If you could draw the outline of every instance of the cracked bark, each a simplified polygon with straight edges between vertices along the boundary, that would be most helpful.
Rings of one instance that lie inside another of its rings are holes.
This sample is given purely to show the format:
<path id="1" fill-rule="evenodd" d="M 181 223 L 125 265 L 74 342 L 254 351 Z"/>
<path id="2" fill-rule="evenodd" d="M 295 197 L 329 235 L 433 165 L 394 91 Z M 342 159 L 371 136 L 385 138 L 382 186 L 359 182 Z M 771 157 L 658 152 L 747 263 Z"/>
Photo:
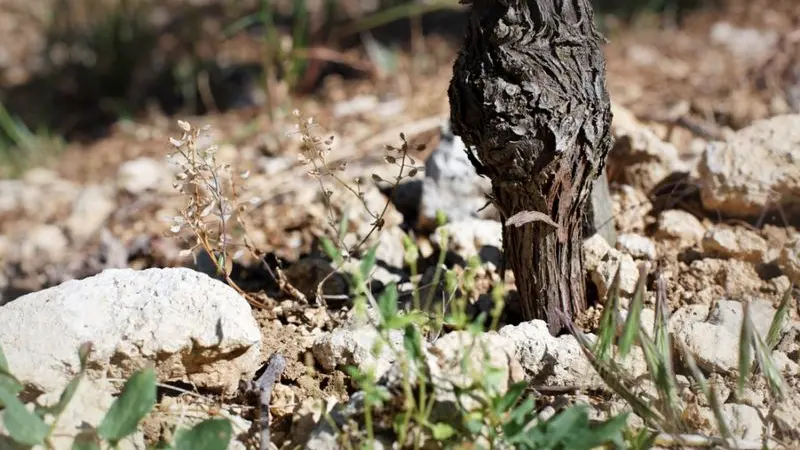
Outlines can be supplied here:
<path id="1" fill-rule="evenodd" d="M 602 38 L 594 27 L 592 7 L 589 0 L 461 0 L 472 4 L 464 44 L 455 63 L 449 91 L 453 129 L 464 141 L 476 170 L 491 179 L 494 201 L 504 219 L 517 218 L 527 210 L 529 221 L 518 226 L 504 225 L 503 236 L 505 258 L 514 273 L 522 304 L 523 320 L 544 319 L 554 335 L 566 327 L 557 310 L 569 318 L 586 309 L 582 247 L 585 208 L 594 182 L 603 170 L 611 144 L 611 113 L 605 78 L 605 62 L 601 49 Z"/>

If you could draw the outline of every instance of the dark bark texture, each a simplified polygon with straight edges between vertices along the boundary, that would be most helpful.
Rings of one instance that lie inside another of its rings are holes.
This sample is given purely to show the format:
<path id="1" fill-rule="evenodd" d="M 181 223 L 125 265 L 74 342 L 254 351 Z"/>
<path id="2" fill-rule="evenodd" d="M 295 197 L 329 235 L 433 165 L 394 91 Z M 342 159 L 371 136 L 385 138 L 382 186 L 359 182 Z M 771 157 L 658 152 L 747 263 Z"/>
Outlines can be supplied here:
<path id="1" fill-rule="evenodd" d="M 504 220 L 528 210 L 535 219 L 520 226 L 505 224 L 503 234 L 505 259 L 514 272 L 525 320 L 542 319 L 547 321 L 551 333 L 556 334 L 566 327 L 556 310 L 570 317 L 586 309 L 582 246 L 585 207 L 590 196 L 593 183 L 602 171 L 611 145 L 610 123 L 611 115 L 605 77 L 605 61 L 601 48 L 603 40 L 595 28 L 590 0 L 473 0 L 472 5 L 464 44 L 455 63 L 449 93 L 453 130 L 467 145 L 470 158 L 479 173 L 491 178 L 493 199 Z"/>

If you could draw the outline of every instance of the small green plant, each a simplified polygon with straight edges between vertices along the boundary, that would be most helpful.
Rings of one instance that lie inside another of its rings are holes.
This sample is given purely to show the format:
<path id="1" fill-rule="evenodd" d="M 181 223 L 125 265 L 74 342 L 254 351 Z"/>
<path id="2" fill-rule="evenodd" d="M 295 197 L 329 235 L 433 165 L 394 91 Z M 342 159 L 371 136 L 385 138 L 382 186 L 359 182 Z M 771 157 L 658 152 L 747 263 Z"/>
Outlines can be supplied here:
<path id="1" fill-rule="evenodd" d="M 117 117 L 130 115 L 141 102 L 146 86 L 142 86 L 143 69 L 149 70 L 150 59 L 157 40 L 157 32 L 149 22 L 149 16 L 157 3 L 151 0 L 54 0 L 52 7 L 54 12 L 47 26 L 47 62 L 60 78 L 57 83 L 72 83 L 77 87 L 72 89 L 73 101 L 92 102 L 104 113 Z"/>
<path id="2" fill-rule="evenodd" d="M 58 401 L 53 405 L 37 405 L 31 412 L 17 396 L 23 389 L 22 383 L 10 372 L 8 362 L 0 346 L 0 410 L 3 424 L 12 440 L 21 446 L 42 446 L 48 449 L 53 448 L 52 439 L 60 417 L 64 412 L 86 374 L 87 362 L 91 352 L 91 344 L 84 344 L 79 351 L 80 370 L 64 389 Z M 87 450 L 116 448 L 119 442 L 136 432 L 142 419 L 150 412 L 156 402 L 156 375 L 152 367 L 135 372 L 125 383 L 119 397 L 115 399 L 97 427 L 85 426 L 74 437 L 73 449 Z M 232 435 L 232 428 L 229 421 L 222 419 L 208 419 L 187 430 L 178 430 L 174 442 L 161 447 L 176 450 L 226 450 Z"/>
<path id="3" fill-rule="evenodd" d="M 390 283 L 377 298 L 373 298 L 369 285 L 376 258 L 374 246 L 366 255 L 359 266 L 349 271 L 355 311 L 364 315 L 371 306 L 378 315 L 374 325 L 379 337 L 373 349 L 377 356 L 388 345 L 400 374 L 398 386 L 390 387 L 379 383 L 372 371 L 361 372 L 354 367 L 348 367 L 347 372 L 364 394 L 363 430 L 342 430 L 343 438 L 352 448 L 357 441 L 367 446 L 381 430 L 391 429 L 397 442 L 403 447 L 418 448 L 431 439 L 446 448 L 590 449 L 605 445 L 623 448 L 627 415 L 623 414 L 603 422 L 590 421 L 586 407 L 580 405 L 572 407 L 546 420 L 540 420 L 536 413 L 534 397 L 525 395 L 527 383 L 514 384 L 504 391 L 499 387 L 507 373 L 486 361 L 477 368 L 470 356 L 476 351 L 488 352 L 479 342 L 487 327 L 492 331 L 497 328 L 503 307 L 504 286 L 499 285 L 492 290 L 492 297 L 496 306 L 488 316 L 484 313 L 472 318 L 466 313 L 469 295 L 475 287 L 474 278 L 480 261 L 473 257 L 462 275 L 443 268 L 443 251 L 439 257 L 433 285 L 444 279 L 442 307 L 431 308 L 434 288 L 422 299 L 422 287 L 416 280 L 412 288 L 413 306 L 407 313 L 398 308 L 399 299 L 397 287 Z M 460 400 L 456 409 L 444 419 L 433 414 L 437 399 L 434 386 L 439 383 L 428 370 L 427 340 L 436 340 L 444 324 L 455 332 L 466 332 L 469 338 L 458 365 L 470 381 L 466 385 L 454 386 L 456 397 L 473 399 L 468 405 Z M 407 264 L 415 274 L 420 252 L 408 237 L 404 240 Z M 331 240 L 323 240 L 323 247 L 334 262 L 343 260 L 338 248 Z M 446 233 L 440 233 L 440 248 L 446 248 L 449 238 Z M 403 336 L 400 345 L 393 337 L 397 332 Z M 439 223 L 444 224 L 444 215 L 438 214 Z"/>
<path id="4" fill-rule="evenodd" d="M 669 313 L 666 297 L 666 282 L 662 275 L 657 278 L 655 323 L 652 331 L 644 329 L 640 319 L 646 292 L 646 266 L 642 265 L 634 297 L 629 306 L 627 317 L 623 320 L 619 310 L 620 278 L 617 272 L 606 300 L 596 341 L 592 342 L 569 321 L 572 331 L 587 358 L 605 383 L 626 402 L 633 412 L 645 421 L 646 427 L 635 439 L 657 445 L 718 446 L 725 448 L 760 448 L 760 444 L 737 439 L 731 432 L 722 412 L 722 399 L 716 386 L 710 383 L 698 366 L 692 354 L 680 339 L 673 341 L 668 329 Z M 788 308 L 791 298 L 791 287 L 784 297 L 773 319 L 766 342 L 754 329 L 747 302 L 743 306 L 743 320 L 739 345 L 739 374 L 737 380 L 738 393 L 741 394 L 747 382 L 755 373 L 754 361 L 767 383 L 772 400 L 776 403 L 786 398 L 786 384 L 771 357 L 771 351 L 777 343 L 779 332 L 788 316 Z M 687 373 L 694 382 L 694 386 L 707 400 L 716 420 L 721 437 L 698 435 L 692 421 L 691 406 L 679 396 L 677 373 L 672 352 L 677 347 Z M 636 387 L 642 383 L 636 380 L 617 362 L 631 354 L 635 344 L 642 350 L 648 369 L 649 378 L 656 390 L 656 397 L 637 391 Z"/>
<path id="5" fill-rule="evenodd" d="M 63 148 L 63 142 L 58 138 L 52 136 L 43 128 L 35 132 L 30 130 L 23 122 L 13 116 L 0 101 L 0 178 L 18 176 L 25 170 L 34 166 L 45 164 L 57 156 Z"/>

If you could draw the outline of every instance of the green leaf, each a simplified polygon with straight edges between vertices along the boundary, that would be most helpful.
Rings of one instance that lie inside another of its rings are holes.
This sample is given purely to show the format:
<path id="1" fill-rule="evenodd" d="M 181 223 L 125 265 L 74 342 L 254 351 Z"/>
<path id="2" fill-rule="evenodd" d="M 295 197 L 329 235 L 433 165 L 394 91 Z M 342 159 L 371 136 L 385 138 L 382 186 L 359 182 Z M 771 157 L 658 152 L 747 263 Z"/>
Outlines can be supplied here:
<path id="1" fill-rule="evenodd" d="M 574 405 L 554 416 L 546 422 L 547 426 L 548 436 L 552 442 L 563 442 L 565 438 L 574 432 L 574 430 L 584 429 L 588 427 L 589 421 L 587 407 L 584 405 Z"/>
<path id="2" fill-rule="evenodd" d="M 338 232 L 339 242 L 343 242 L 348 230 L 349 222 L 349 215 L 347 210 L 344 210 L 342 216 L 342 217 L 339 223 Z"/>
<path id="3" fill-rule="evenodd" d="M 55 416 L 62 414 L 73 397 L 83 377 L 83 373 L 79 373 L 75 378 L 71 380 L 61 393 L 59 400 L 55 405 L 41 409 L 44 411 Z"/>
<path id="4" fill-rule="evenodd" d="M 436 224 L 438 226 L 442 226 L 446 224 L 447 222 L 447 216 L 445 212 L 443 210 L 437 209 L 435 214 Z"/>
<path id="5" fill-rule="evenodd" d="M 11 376 L 4 374 L 0 374 L 0 389 L 15 395 L 23 390 L 24 386 Z M 2 399 L 0 399 L 0 409 L 4 406 Z"/>
<path id="6" fill-rule="evenodd" d="M 643 307 L 645 294 L 646 274 L 644 270 L 640 270 L 639 278 L 637 282 L 636 291 L 629 307 L 629 312 L 625 322 L 619 344 L 619 351 L 621 356 L 624 357 L 628 355 L 640 330 L 640 318 Z"/>
<path id="7" fill-rule="evenodd" d="M 535 400 L 531 397 L 529 397 L 524 401 L 510 414 L 509 419 L 518 422 L 526 422 L 530 419 L 534 419 L 528 415 L 534 410 L 535 406 Z"/>
<path id="8" fill-rule="evenodd" d="M 226 450 L 232 437 L 232 427 L 230 421 L 226 419 L 208 419 L 199 423 L 189 430 L 181 433 L 176 437 L 173 447 L 176 450 Z"/>
<path id="9" fill-rule="evenodd" d="M 763 375 L 767 381 L 772 394 L 778 401 L 782 401 L 785 397 L 785 391 L 788 389 L 782 376 L 780 371 L 773 362 L 769 351 L 760 335 L 756 332 L 755 337 L 755 348 L 756 358 Z"/>
<path id="10" fill-rule="evenodd" d="M 321 237 L 320 241 L 322 248 L 325 253 L 334 263 L 338 265 L 342 262 L 342 257 L 340 252 L 330 239 L 326 237 Z"/>
<path id="11" fill-rule="evenodd" d="M 398 293 L 396 284 L 391 281 L 384 289 L 378 299 L 378 306 L 382 321 L 384 324 L 388 324 L 393 318 L 397 317 L 397 313 Z"/>
<path id="12" fill-rule="evenodd" d="M 531 421 L 535 420 L 535 417 L 532 413 L 535 407 L 535 401 L 530 397 L 529 397 L 524 401 L 508 415 L 508 420 L 502 426 L 502 430 L 503 434 L 513 439 L 513 437 L 521 434 Z"/>
<path id="13" fill-rule="evenodd" d="M 76 436 L 71 448 L 73 450 L 100 450 L 99 439 L 96 430 L 92 429 L 82 431 Z"/>
<path id="14" fill-rule="evenodd" d="M 626 426 L 629 413 L 626 412 L 618 415 L 595 426 L 585 432 L 573 434 L 574 439 L 570 439 L 568 448 L 573 449 L 584 449 L 589 450 L 612 442 L 617 448 L 622 449 L 626 448 L 623 432 Z"/>
<path id="15" fill-rule="evenodd" d="M 81 370 L 81 372 L 84 372 L 86 368 L 88 359 L 93 349 L 93 345 L 92 342 L 86 342 L 81 345 L 78 351 L 79 359 Z"/>
<path id="16" fill-rule="evenodd" d="M 456 430 L 452 426 L 448 424 L 443 422 L 439 422 L 430 427 L 434 440 L 442 441 L 446 440 L 450 438 L 456 434 Z"/>
<path id="17" fill-rule="evenodd" d="M 0 387 L 0 402 L 6 406 L 3 412 L 3 423 L 9 434 L 12 439 L 19 444 L 31 446 L 43 444 L 49 432 L 49 426 L 38 416 L 28 410 L 20 400 L 16 397 L 15 393 Z"/>
<path id="18" fill-rule="evenodd" d="M 788 310 L 792 296 L 793 285 L 791 285 L 786 291 L 778 308 L 772 320 L 766 339 L 766 346 L 769 351 L 772 351 L 777 345 L 779 341 L 784 322 L 788 315 Z"/>
<path id="19" fill-rule="evenodd" d="M 371 272 L 375 266 L 377 258 L 377 244 L 369 249 L 363 260 L 361 261 L 360 266 L 360 271 L 363 280 L 368 280 Z"/>
<path id="20" fill-rule="evenodd" d="M 511 409 L 517 402 L 527 387 L 527 382 L 520 382 L 512 385 L 504 395 L 493 400 L 493 405 L 496 413 L 501 414 L 511 410 Z"/>
<path id="21" fill-rule="evenodd" d="M 605 303 L 598 330 L 599 338 L 594 348 L 597 359 L 605 361 L 610 357 L 610 349 L 616 335 L 617 327 L 617 317 L 618 304 L 620 296 L 621 285 L 620 268 L 618 268 L 613 280 Z"/>
<path id="22" fill-rule="evenodd" d="M 709 399 L 710 395 L 709 386 L 705 377 L 697 365 L 695 360 L 691 352 L 683 342 L 682 340 L 676 339 L 675 341 L 686 365 L 689 370 L 689 372 L 705 396 Z"/>
<path id="23" fill-rule="evenodd" d="M 2 345 L 0 345 L 0 372 L 6 372 L 6 373 L 10 372 L 8 361 L 3 350 Z"/>
<path id="24" fill-rule="evenodd" d="M 404 330 L 404 346 L 406 350 L 414 362 L 419 362 L 423 361 L 422 348 L 422 337 L 418 329 L 412 324 L 408 324 Z"/>
<path id="25" fill-rule="evenodd" d="M 134 373 L 125 384 L 122 394 L 115 400 L 98 428 L 99 435 L 114 444 L 135 431 L 139 423 L 155 404 L 156 398 L 156 376 L 152 367 Z"/>
<path id="26" fill-rule="evenodd" d="M 738 366 L 737 391 L 738 395 L 742 395 L 746 381 L 750 374 L 752 359 L 753 325 L 749 313 L 749 304 L 743 301 L 743 320 L 740 334 L 739 345 Z"/>
<path id="27" fill-rule="evenodd" d="M 471 433 L 476 435 L 480 433 L 484 426 L 485 418 L 481 415 L 479 411 L 474 412 L 469 414 L 464 423 L 465 428 Z"/>
<path id="28" fill-rule="evenodd" d="M 7 359 L 3 351 L 2 346 L 0 346 L 0 388 L 14 395 L 23 390 L 24 386 L 11 374 Z M 4 406 L 2 399 L 0 399 L 0 408 Z"/>

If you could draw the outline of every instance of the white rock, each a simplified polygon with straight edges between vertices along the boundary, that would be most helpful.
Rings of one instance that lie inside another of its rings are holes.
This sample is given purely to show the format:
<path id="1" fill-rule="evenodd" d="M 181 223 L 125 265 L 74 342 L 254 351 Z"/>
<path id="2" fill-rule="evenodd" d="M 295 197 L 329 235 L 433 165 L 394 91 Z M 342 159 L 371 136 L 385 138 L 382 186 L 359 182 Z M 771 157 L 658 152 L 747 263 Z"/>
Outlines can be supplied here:
<path id="1" fill-rule="evenodd" d="M 0 180 L 0 218 L 7 217 L 17 218 L 22 217 L 41 223 L 63 220 L 63 215 L 70 207 L 79 191 L 78 187 L 73 183 L 61 179 L 53 172 L 47 171 L 38 175 L 32 180 L 27 179 L 21 180 Z"/>
<path id="2" fill-rule="evenodd" d="M 729 52 L 738 58 L 750 63 L 761 61 L 774 48 L 778 41 L 778 34 L 773 30 L 761 30 L 753 28 L 741 28 L 733 25 L 726 21 L 720 21 L 713 24 L 709 33 L 710 40 L 715 44 L 723 46 Z"/>
<path id="3" fill-rule="evenodd" d="M 392 331 L 391 336 L 392 340 L 391 344 L 382 341 L 375 327 L 366 325 L 355 329 L 338 328 L 331 332 L 320 335 L 315 340 L 312 347 L 312 351 L 316 361 L 328 372 L 332 371 L 336 368 L 351 365 L 356 366 L 362 372 L 373 370 L 377 379 L 385 374 L 397 357 L 392 348 L 401 348 L 403 336 L 399 331 Z M 380 343 L 380 347 L 375 346 Z M 375 350 L 379 350 L 376 354 Z"/>
<path id="4" fill-rule="evenodd" d="M 705 322 L 687 322 L 676 334 L 676 338 L 681 340 L 695 359 L 699 367 L 709 372 L 716 372 L 729 373 L 736 369 L 738 362 L 738 334 L 733 334 L 725 327 Z"/>
<path id="5" fill-rule="evenodd" d="M 108 189 L 102 186 L 96 185 L 92 185 L 87 187 L 81 191 L 74 203 L 72 212 L 65 224 L 66 230 L 73 241 L 78 243 L 82 243 L 99 231 L 114 210 L 116 206 Z"/>
<path id="6" fill-rule="evenodd" d="M 765 213 L 779 208 L 785 210 L 798 207 L 800 193 L 800 115 L 783 115 L 755 122 L 738 132 L 726 143 L 713 143 L 708 146 L 702 157 L 698 167 L 699 178 L 703 181 L 701 188 L 701 199 L 705 208 L 735 217 L 758 217 Z"/>
<path id="7" fill-rule="evenodd" d="M 778 261 L 779 269 L 796 285 L 800 285 L 800 239 L 795 241 L 791 244 L 782 248 Z"/>
<path id="8" fill-rule="evenodd" d="M 584 240 L 583 246 L 584 260 L 584 269 L 590 273 L 596 271 L 606 256 L 612 249 L 608 242 L 600 234 L 595 234 Z"/>
<path id="9" fill-rule="evenodd" d="M 335 399 L 325 399 L 308 397 L 299 402 L 296 407 L 291 416 L 292 421 L 290 434 L 293 444 L 297 446 L 305 444 L 308 440 L 313 430 L 322 418 L 324 413 L 329 413 L 336 403 Z"/>
<path id="10" fill-rule="evenodd" d="M 795 400 L 790 400 L 775 404 L 774 416 L 777 427 L 782 433 L 789 433 L 796 432 L 796 430 L 800 429 L 800 411 Z"/>
<path id="11" fill-rule="evenodd" d="M 768 251 L 768 247 L 766 241 L 756 233 L 745 228 L 736 228 L 716 227 L 709 230 L 705 235 L 702 241 L 703 248 L 705 252 L 714 254 L 729 258 L 734 258 L 756 263 L 760 263 L 764 261 Z"/>
<path id="12" fill-rule="evenodd" d="M 542 359 L 543 363 L 536 378 L 541 384 L 559 386 L 575 386 L 586 389 L 594 389 L 603 388 L 604 384 L 583 353 L 579 343 L 570 335 L 563 335 L 553 340 L 548 346 Z M 542 378 L 542 374 L 547 375 Z"/>
<path id="13" fill-rule="evenodd" d="M 759 412 L 751 406 L 742 404 L 724 404 L 721 408 L 723 417 L 733 435 L 743 440 L 761 442 L 763 434 L 763 424 L 760 418 Z"/>
<path id="14" fill-rule="evenodd" d="M 405 250 L 403 246 L 403 238 L 405 235 L 404 231 L 398 226 L 385 228 L 378 233 L 377 256 L 380 261 L 391 267 L 398 268 L 402 268 L 404 265 Z"/>
<path id="15" fill-rule="evenodd" d="M 165 192 L 169 192 L 173 189 L 172 184 L 175 180 L 174 174 L 168 165 L 164 162 L 152 158 L 142 157 L 124 163 L 119 169 L 117 175 L 117 183 L 118 187 L 129 194 L 138 195 L 142 194 L 147 191 Z"/>
<path id="16" fill-rule="evenodd" d="M 681 307 L 670 316 L 669 327 L 670 332 L 676 332 L 686 326 L 687 324 L 697 322 L 705 322 L 709 315 L 709 306 L 705 304 L 694 304 Z"/>
<path id="17" fill-rule="evenodd" d="M 615 219 L 615 225 L 623 233 L 630 232 L 643 233 L 647 224 L 645 219 L 653 207 L 650 201 L 645 193 L 629 185 L 620 185 L 613 188 L 611 198 L 612 196 L 613 215 Z"/>
<path id="18" fill-rule="evenodd" d="M 800 364 L 792 360 L 789 356 L 782 352 L 777 350 L 772 352 L 772 360 L 778 370 L 783 374 L 789 377 L 796 377 L 800 372 Z"/>
<path id="19" fill-rule="evenodd" d="M 438 417 L 452 417 L 453 408 L 457 408 L 459 403 L 468 411 L 481 405 L 474 395 L 481 395 L 476 391 L 470 391 L 469 387 L 482 380 L 486 380 L 487 368 L 489 367 L 500 372 L 500 376 L 491 377 L 497 383 L 492 386 L 502 396 L 511 385 L 524 379 L 523 370 L 514 356 L 514 345 L 507 339 L 494 332 L 480 334 L 476 336 L 467 331 L 457 331 L 446 334 L 435 341 L 431 354 L 436 356 L 427 358 L 428 369 L 433 381 L 433 388 L 437 406 L 432 414 Z M 463 393 L 456 398 L 456 389 L 463 389 Z"/>
<path id="20" fill-rule="evenodd" d="M 657 251 L 655 245 L 652 240 L 642 235 L 630 233 L 626 233 L 618 236 L 617 245 L 620 250 L 628 254 L 634 258 L 654 260 L 657 259 Z"/>
<path id="21" fill-rule="evenodd" d="M 472 256 L 482 256 L 486 254 L 484 247 L 492 247 L 496 249 L 502 249 L 502 225 L 497 221 L 472 218 L 449 223 L 436 229 L 431 237 L 432 241 L 438 244 L 442 241 L 443 233 L 447 233 L 448 241 L 448 249 L 466 260 Z M 483 261 L 493 263 L 499 267 L 501 261 Z"/>
<path id="22" fill-rule="evenodd" d="M 445 213 L 450 221 L 458 221 L 474 218 L 497 218 L 497 211 L 491 206 L 479 211 L 488 203 L 485 194 L 491 190 L 491 181 L 477 174 L 466 153 L 466 148 L 461 138 L 452 134 L 447 123 L 443 128 L 441 139 L 438 146 L 431 154 L 425 163 L 425 176 L 422 187 L 422 193 L 418 226 L 429 229 L 435 227 L 436 211 L 441 210 Z"/>
<path id="23" fill-rule="evenodd" d="M 725 327 L 732 335 L 739 336 L 744 319 L 743 310 L 743 306 L 741 302 L 728 300 L 720 300 L 716 304 L 708 318 L 708 322 L 717 325 Z M 766 338 L 776 311 L 768 301 L 756 299 L 749 303 L 749 314 L 755 330 L 764 338 Z M 784 326 L 783 331 L 788 331 L 790 324 L 787 322 Z"/>
<path id="24" fill-rule="evenodd" d="M 692 244 L 700 241 L 703 237 L 705 233 L 705 229 L 701 222 L 692 214 L 681 210 L 668 210 L 661 213 L 658 218 L 657 229 L 657 235 L 661 237 L 677 239 Z"/>
<path id="25" fill-rule="evenodd" d="M 35 226 L 27 232 L 20 243 L 17 258 L 27 264 L 32 264 L 36 266 L 49 263 L 59 263 L 65 260 L 68 254 L 69 243 L 67 238 L 61 228 L 55 225 L 42 224 Z"/>
<path id="26" fill-rule="evenodd" d="M 550 333 L 546 322 L 539 320 L 528 321 L 515 325 L 507 325 L 501 328 L 498 333 L 513 343 L 514 355 L 527 373 L 539 373 L 541 361 L 545 354 L 548 347 L 555 344 L 555 338 Z"/>
<path id="27" fill-rule="evenodd" d="M 620 275 L 620 293 L 625 296 L 629 296 L 634 294 L 639 276 L 639 267 L 630 255 L 622 253 L 615 249 L 611 249 L 605 256 L 601 262 L 591 274 L 591 278 L 598 290 L 598 294 L 602 300 L 606 298 L 618 270 Z"/>
<path id="28" fill-rule="evenodd" d="M 55 287 L 23 296 L 0 308 L 0 343 L 6 352 L 12 372 L 30 387 L 43 392 L 60 391 L 74 374 L 78 364 L 77 349 L 85 342 L 93 342 L 92 367 L 100 368 L 88 373 L 93 377 L 127 378 L 135 371 L 149 364 L 154 364 L 160 381 L 188 381 L 207 389 L 231 393 L 236 390 L 240 379 L 251 376 L 257 370 L 260 359 L 260 331 L 245 299 L 228 286 L 192 270 L 180 268 L 138 270 L 110 269 L 90 278 L 69 281 Z"/>
<path id="29" fill-rule="evenodd" d="M 674 171 L 687 171 L 687 164 L 681 161 L 677 149 L 671 144 L 663 141 L 656 135 L 654 131 L 640 123 L 631 112 L 617 104 L 612 102 L 612 111 L 614 118 L 612 124 L 612 132 L 615 138 L 615 143 L 609 159 L 609 166 L 612 171 L 618 171 L 627 183 L 648 191 Z"/>

